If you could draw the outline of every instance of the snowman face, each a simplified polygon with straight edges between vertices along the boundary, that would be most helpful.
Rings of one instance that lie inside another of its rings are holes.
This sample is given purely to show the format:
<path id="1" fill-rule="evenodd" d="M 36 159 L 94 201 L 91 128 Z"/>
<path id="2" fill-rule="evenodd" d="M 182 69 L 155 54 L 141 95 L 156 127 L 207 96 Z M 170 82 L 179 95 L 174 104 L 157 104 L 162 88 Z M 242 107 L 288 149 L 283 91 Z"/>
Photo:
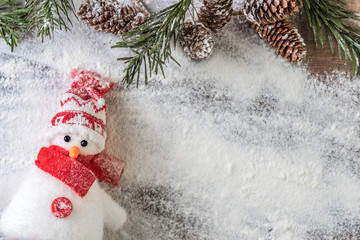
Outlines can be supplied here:
<path id="1" fill-rule="evenodd" d="M 92 142 L 88 135 L 86 134 L 76 133 L 72 133 L 68 132 L 70 133 L 65 133 L 57 134 L 54 136 L 49 140 L 50 145 L 56 145 L 61 147 L 69 151 L 72 147 L 76 146 L 80 150 L 79 154 L 82 155 L 94 155 L 100 152 L 96 144 Z"/>

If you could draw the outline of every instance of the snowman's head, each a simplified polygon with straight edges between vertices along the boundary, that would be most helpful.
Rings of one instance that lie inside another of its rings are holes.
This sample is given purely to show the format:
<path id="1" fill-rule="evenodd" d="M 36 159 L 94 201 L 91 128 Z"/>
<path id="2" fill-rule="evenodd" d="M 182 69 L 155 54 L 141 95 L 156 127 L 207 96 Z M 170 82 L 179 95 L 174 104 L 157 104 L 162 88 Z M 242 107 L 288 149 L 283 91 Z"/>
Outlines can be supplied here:
<path id="1" fill-rule="evenodd" d="M 104 80 L 97 74 L 93 72 L 82 70 L 75 70 L 70 74 L 73 81 L 71 87 L 63 96 L 60 102 L 60 109 L 51 121 L 51 127 L 48 136 L 48 141 L 50 145 L 57 145 L 71 152 L 72 148 L 77 154 L 88 155 L 93 155 L 102 151 L 105 146 L 106 134 L 105 129 L 107 113 L 104 95 L 112 88 L 113 84 Z"/>
<path id="2" fill-rule="evenodd" d="M 79 155 L 79 154 L 84 155 L 94 155 L 100 152 L 104 149 L 105 141 L 99 141 L 99 138 L 92 132 L 86 129 L 79 128 L 79 126 L 65 126 L 67 127 L 62 126 L 62 131 L 57 131 L 54 134 L 51 128 L 48 138 L 49 145 L 56 145 L 63 148 L 68 151 L 72 154 Z"/>

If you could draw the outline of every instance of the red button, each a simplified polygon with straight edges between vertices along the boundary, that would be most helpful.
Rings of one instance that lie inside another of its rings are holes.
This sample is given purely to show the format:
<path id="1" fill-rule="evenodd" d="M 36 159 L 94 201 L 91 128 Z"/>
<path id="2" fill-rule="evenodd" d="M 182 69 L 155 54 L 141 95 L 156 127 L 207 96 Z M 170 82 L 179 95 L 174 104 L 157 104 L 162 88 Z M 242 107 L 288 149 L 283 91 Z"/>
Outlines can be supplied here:
<path id="1" fill-rule="evenodd" d="M 65 218 L 71 214 L 72 210 L 72 204 L 70 200 L 64 197 L 59 197 L 54 200 L 51 205 L 51 210 L 54 216 L 58 218 Z"/>

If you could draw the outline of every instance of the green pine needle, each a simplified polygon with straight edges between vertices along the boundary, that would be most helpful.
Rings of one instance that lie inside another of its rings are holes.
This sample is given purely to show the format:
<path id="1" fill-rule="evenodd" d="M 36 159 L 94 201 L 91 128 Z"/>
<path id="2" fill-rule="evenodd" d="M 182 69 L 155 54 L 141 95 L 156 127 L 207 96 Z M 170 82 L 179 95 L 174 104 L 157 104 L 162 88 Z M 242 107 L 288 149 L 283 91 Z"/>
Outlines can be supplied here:
<path id="1" fill-rule="evenodd" d="M 192 4 L 192 0 L 181 0 L 181 1 L 158 12 L 152 14 L 146 17 L 143 24 L 135 28 L 132 31 L 122 34 L 123 40 L 117 43 L 111 48 L 130 48 L 133 52 L 135 56 L 121 58 L 117 59 L 124 61 L 127 65 L 124 70 L 125 74 L 123 81 L 129 85 L 136 81 L 137 86 L 139 85 L 141 69 L 144 68 L 145 78 L 145 84 L 147 84 L 149 77 L 153 73 L 158 74 L 160 71 L 164 76 L 164 65 L 171 60 L 178 64 L 171 54 L 171 39 L 173 39 L 176 44 L 176 31 L 184 24 L 185 16 Z M 193 10 L 189 14 L 194 15 Z"/>
<path id="2" fill-rule="evenodd" d="M 20 38 L 20 33 L 26 29 L 26 25 L 28 22 L 24 16 L 29 12 L 29 8 L 23 8 L 18 0 L 0 0 L 0 35 L 11 48 L 11 52 L 17 46 L 17 42 Z"/>
<path id="3" fill-rule="evenodd" d="M 335 53 L 334 39 L 337 44 L 340 59 L 344 52 L 346 63 L 346 67 L 348 70 L 348 60 L 351 60 L 351 72 L 352 76 L 357 76 L 359 73 L 360 41 L 360 30 L 350 25 L 348 20 L 354 20 L 359 21 L 359 18 L 355 12 L 346 8 L 346 2 L 342 0 L 332 1 L 334 0 L 303 0 L 304 4 L 304 8 L 306 12 L 309 24 L 312 29 L 314 34 L 316 44 L 319 39 L 321 47 L 325 50 L 325 45 L 324 34 L 325 32 L 332 53 Z"/>
<path id="4" fill-rule="evenodd" d="M 27 16 L 27 18 L 29 21 L 28 30 L 33 28 L 37 28 L 37 37 L 41 36 L 42 42 L 46 36 L 47 37 L 52 38 L 54 30 L 59 29 L 70 30 L 69 25 L 72 26 L 72 23 L 70 17 L 71 12 L 76 18 L 75 8 L 74 4 L 72 0 L 28 0 L 25 6 L 31 10 Z"/>

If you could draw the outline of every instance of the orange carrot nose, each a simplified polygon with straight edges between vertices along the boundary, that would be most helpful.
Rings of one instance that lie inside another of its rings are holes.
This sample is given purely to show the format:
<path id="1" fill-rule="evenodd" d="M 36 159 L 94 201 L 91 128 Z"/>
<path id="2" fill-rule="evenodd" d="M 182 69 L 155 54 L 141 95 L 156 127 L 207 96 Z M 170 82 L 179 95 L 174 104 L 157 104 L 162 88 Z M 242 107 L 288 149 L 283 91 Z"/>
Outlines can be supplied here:
<path id="1" fill-rule="evenodd" d="M 70 158 L 74 158 L 73 159 L 77 158 L 80 152 L 80 151 L 79 147 L 75 146 L 72 146 L 70 149 L 69 154 Z"/>

